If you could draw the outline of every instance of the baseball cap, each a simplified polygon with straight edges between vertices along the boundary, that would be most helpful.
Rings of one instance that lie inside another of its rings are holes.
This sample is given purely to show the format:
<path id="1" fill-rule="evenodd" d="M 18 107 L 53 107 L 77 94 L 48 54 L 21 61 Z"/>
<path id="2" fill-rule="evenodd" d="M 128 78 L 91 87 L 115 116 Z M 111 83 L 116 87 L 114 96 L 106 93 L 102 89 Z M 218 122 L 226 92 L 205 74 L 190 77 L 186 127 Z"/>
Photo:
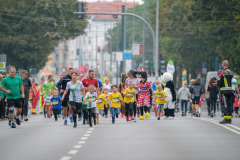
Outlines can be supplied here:
<path id="1" fill-rule="evenodd" d="M 213 77 L 212 80 L 217 80 L 217 78 L 215 77 Z"/>
<path id="2" fill-rule="evenodd" d="M 130 74 L 134 75 L 135 74 L 134 70 L 129 70 L 128 74 Z"/>
<path id="3" fill-rule="evenodd" d="M 22 73 L 23 74 L 28 74 L 28 71 L 27 70 L 23 70 Z"/>

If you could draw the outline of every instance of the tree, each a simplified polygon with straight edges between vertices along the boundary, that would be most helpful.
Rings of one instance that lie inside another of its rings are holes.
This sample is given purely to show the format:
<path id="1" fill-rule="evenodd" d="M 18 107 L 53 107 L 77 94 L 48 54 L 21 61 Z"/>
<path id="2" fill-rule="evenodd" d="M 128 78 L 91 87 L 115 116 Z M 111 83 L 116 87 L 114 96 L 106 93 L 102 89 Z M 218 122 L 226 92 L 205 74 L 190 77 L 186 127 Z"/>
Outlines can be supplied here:
<path id="1" fill-rule="evenodd" d="M 74 14 L 76 6 L 76 0 L 68 0 L 67 2 L 59 1 L 40 1 L 24 0 L 20 1 L 10 0 L 0 0 L 1 5 L 0 8 L 0 45 L 1 53 L 7 54 L 7 63 L 15 66 L 20 69 L 27 69 L 32 68 L 41 69 L 45 64 L 48 60 L 48 55 L 53 51 L 59 40 L 66 39 L 77 36 L 83 34 L 87 24 L 86 18 L 82 20 L 78 20 Z"/>

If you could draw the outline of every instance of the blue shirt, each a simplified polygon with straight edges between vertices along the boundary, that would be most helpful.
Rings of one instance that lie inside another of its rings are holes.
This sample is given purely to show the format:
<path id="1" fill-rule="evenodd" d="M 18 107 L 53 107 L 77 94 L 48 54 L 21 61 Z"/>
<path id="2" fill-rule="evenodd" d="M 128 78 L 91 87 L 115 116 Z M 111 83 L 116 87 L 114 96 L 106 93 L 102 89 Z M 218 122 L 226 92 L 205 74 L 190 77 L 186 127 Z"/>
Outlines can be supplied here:
<path id="1" fill-rule="evenodd" d="M 52 97 L 51 99 L 52 105 L 54 109 L 61 109 L 61 99 L 58 95 L 57 99 L 56 97 Z"/>
<path id="2" fill-rule="evenodd" d="M 103 85 L 101 81 L 99 80 L 98 79 L 99 88 L 103 87 Z"/>
<path id="3" fill-rule="evenodd" d="M 152 84 L 152 87 L 155 92 L 157 90 L 155 82 Z"/>

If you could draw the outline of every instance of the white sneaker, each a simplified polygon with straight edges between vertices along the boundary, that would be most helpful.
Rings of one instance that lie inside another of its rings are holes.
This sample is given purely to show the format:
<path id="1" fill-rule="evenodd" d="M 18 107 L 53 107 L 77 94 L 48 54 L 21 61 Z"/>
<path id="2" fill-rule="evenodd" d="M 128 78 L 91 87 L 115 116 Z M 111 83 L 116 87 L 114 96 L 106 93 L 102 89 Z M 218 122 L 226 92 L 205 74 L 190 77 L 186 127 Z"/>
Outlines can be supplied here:
<path id="1" fill-rule="evenodd" d="M 173 119 L 175 118 L 170 116 L 169 119 Z"/>
<path id="2" fill-rule="evenodd" d="M 168 117 L 164 116 L 163 119 L 168 119 Z"/>
<path id="3" fill-rule="evenodd" d="M 136 122 L 136 117 L 135 115 L 133 123 L 134 122 Z"/>

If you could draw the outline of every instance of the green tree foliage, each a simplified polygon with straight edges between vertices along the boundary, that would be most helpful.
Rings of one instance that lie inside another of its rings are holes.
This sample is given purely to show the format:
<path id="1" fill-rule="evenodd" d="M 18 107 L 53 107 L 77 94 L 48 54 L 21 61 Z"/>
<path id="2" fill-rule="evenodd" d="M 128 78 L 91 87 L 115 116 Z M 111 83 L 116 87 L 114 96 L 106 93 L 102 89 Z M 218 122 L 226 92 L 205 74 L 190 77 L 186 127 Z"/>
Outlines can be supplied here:
<path id="1" fill-rule="evenodd" d="M 19 1 L 15 0 L 0 0 L 0 52 L 6 54 L 7 54 L 7 63 L 15 66 L 19 69 L 26 69 L 33 68 L 40 69 L 44 66 L 48 59 L 48 55 L 52 52 L 59 41 L 63 39 L 67 39 L 83 34 L 87 24 L 86 18 L 82 20 L 78 20 L 74 14 L 76 7 L 76 0 L 70 0 L 66 1 L 60 0 L 23 0 Z"/>

